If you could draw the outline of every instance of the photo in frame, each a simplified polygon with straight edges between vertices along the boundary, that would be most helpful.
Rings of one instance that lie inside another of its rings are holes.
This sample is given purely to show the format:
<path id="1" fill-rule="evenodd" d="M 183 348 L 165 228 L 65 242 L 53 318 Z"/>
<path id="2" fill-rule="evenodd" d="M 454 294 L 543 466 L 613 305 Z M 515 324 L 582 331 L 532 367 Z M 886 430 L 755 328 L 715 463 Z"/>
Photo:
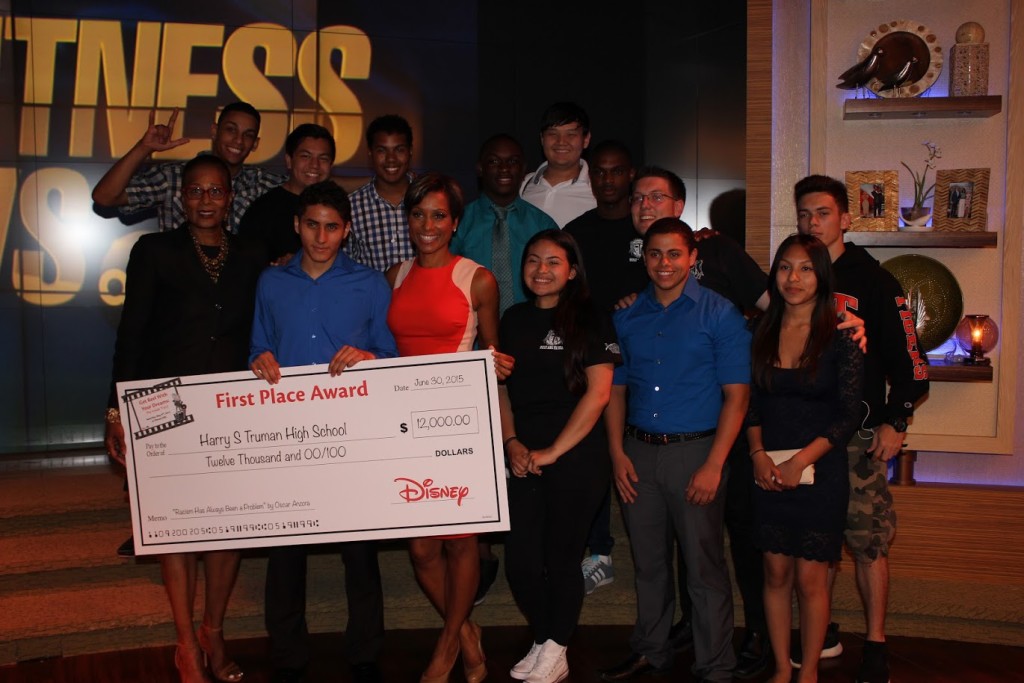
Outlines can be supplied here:
<path id="1" fill-rule="evenodd" d="M 936 173 L 936 184 L 933 214 L 933 227 L 939 231 L 966 232 L 985 231 L 987 226 L 987 199 L 990 175 L 990 169 L 986 168 L 939 170 Z"/>
<path id="2" fill-rule="evenodd" d="M 852 218 L 851 231 L 896 231 L 898 227 L 898 171 L 846 171 L 846 184 L 850 213 Z"/>

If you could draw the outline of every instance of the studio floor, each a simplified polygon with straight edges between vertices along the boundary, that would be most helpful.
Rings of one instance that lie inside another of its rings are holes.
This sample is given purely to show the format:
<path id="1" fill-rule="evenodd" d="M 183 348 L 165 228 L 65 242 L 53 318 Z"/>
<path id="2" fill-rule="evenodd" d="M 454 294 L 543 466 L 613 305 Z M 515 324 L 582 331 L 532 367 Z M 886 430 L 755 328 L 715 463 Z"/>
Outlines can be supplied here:
<path id="1" fill-rule="evenodd" d="M 907 637 L 890 638 L 891 680 L 895 683 L 1003 683 L 1024 682 L 1024 648 Z M 149 648 L 24 662 L 0 668 L 0 683 L 111 683 L 118 682 L 175 683 L 177 679 L 173 667 L 173 647 Z M 628 626 L 581 626 L 569 647 L 570 674 L 567 683 L 598 682 L 598 669 L 616 664 L 627 653 Z M 416 682 L 432 648 L 437 631 L 423 629 L 389 630 L 381 660 L 383 679 L 388 682 Z M 523 625 L 485 628 L 484 645 L 488 658 L 490 681 L 511 680 L 507 672 L 529 647 L 530 635 Z M 341 633 L 313 635 L 314 654 L 309 673 L 309 683 L 345 683 L 351 679 L 340 649 Z M 245 671 L 247 683 L 269 683 L 272 675 L 266 657 L 267 641 L 264 637 L 231 641 L 231 652 Z M 860 659 L 862 640 L 853 634 L 842 634 L 844 653 L 838 658 L 822 662 L 819 683 L 849 683 L 854 680 Z M 679 654 L 671 677 L 634 679 L 638 681 L 691 681 L 692 653 Z M 455 683 L 464 680 L 458 667 L 450 678 Z M 770 675 L 767 671 L 752 682 L 764 682 Z"/>

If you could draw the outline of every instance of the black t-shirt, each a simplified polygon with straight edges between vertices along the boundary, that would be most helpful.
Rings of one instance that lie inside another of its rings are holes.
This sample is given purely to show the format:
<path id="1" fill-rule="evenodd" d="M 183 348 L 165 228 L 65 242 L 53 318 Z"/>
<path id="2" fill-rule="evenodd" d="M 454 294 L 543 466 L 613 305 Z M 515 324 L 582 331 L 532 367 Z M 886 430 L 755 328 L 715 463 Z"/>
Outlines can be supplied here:
<path id="1" fill-rule="evenodd" d="M 648 278 L 642 255 L 642 238 L 635 230 L 630 216 L 614 220 L 603 219 L 595 208 L 583 214 L 566 225 L 564 230 L 576 240 L 580 248 L 592 298 L 596 307 L 603 311 L 611 311 L 614 305 L 626 295 L 638 293 L 648 285 Z"/>
<path id="2" fill-rule="evenodd" d="M 297 253 L 301 248 L 301 241 L 294 228 L 294 220 L 298 204 L 298 196 L 280 186 L 270 190 L 254 201 L 239 223 L 238 233 L 241 238 L 259 242 L 263 245 L 272 261 L 283 255 Z"/>
<path id="3" fill-rule="evenodd" d="M 500 328 L 501 349 L 516 359 L 515 367 L 506 384 L 515 418 L 516 435 L 523 444 L 532 449 L 547 448 L 563 429 L 582 396 L 569 392 L 563 368 L 564 354 L 562 339 L 552 328 L 554 309 L 541 309 L 527 302 L 514 305 L 502 317 Z M 593 311 L 584 366 L 621 362 L 615 331 L 608 314 Z M 579 452 L 598 450 L 607 463 L 606 433 L 603 422 L 599 419 L 589 434 L 571 451 L 562 456 L 555 465 L 568 465 Z"/>
<path id="4" fill-rule="evenodd" d="M 754 309 L 757 301 L 767 289 L 767 277 L 754 260 L 732 239 L 723 235 L 717 235 L 697 242 L 698 257 L 692 272 L 700 284 L 728 299 L 742 311 Z"/>

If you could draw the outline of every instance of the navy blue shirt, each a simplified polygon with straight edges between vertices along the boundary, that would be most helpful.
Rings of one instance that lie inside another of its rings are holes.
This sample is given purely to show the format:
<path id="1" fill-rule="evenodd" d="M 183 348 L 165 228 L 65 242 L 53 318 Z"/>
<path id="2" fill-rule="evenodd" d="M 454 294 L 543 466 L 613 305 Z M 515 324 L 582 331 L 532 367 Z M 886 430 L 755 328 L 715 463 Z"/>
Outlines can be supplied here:
<path id="1" fill-rule="evenodd" d="M 286 367 L 329 363 L 338 350 L 347 345 L 372 353 L 378 358 L 398 357 L 397 348 L 386 321 L 391 292 L 383 273 L 356 263 L 340 250 L 331 268 L 314 280 L 301 269 L 301 250 L 284 266 L 265 269 L 258 280 L 249 362 L 265 351 L 271 351 L 280 365 Z"/>
<path id="2" fill-rule="evenodd" d="M 653 433 L 678 433 L 708 430 L 716 427 L 723 402 L 721 386 L 731 384 L 749 384 L 751 337 L 744 318 L 730 301 L 712 291 L 701 287 L 692 277 L 687 277 L 681 296 L 666 307 L 655 299 L 653 285 L 648 285 L 631 307 L 615 312 L 614 321 L 619 340 L 623 364 L 615 369 L 614 384 L 628 387 L 627 423 Z"/>

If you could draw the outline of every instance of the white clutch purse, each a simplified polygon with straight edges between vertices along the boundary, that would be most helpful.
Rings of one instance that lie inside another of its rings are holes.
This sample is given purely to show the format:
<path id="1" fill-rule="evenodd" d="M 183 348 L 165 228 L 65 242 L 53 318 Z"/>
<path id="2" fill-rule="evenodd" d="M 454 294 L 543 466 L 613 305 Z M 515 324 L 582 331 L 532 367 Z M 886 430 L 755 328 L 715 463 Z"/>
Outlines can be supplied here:
<path id="1" fill-rule="evenodd" d="M 788 449 L 786 450 L 770 450 L 766 452 L 776 466 L 791 459 L 794 455 L 802 449 Z M 810 485 L 814 483 L 814 464 L 810 464 L 802 471 L 799 485 Z"/>

